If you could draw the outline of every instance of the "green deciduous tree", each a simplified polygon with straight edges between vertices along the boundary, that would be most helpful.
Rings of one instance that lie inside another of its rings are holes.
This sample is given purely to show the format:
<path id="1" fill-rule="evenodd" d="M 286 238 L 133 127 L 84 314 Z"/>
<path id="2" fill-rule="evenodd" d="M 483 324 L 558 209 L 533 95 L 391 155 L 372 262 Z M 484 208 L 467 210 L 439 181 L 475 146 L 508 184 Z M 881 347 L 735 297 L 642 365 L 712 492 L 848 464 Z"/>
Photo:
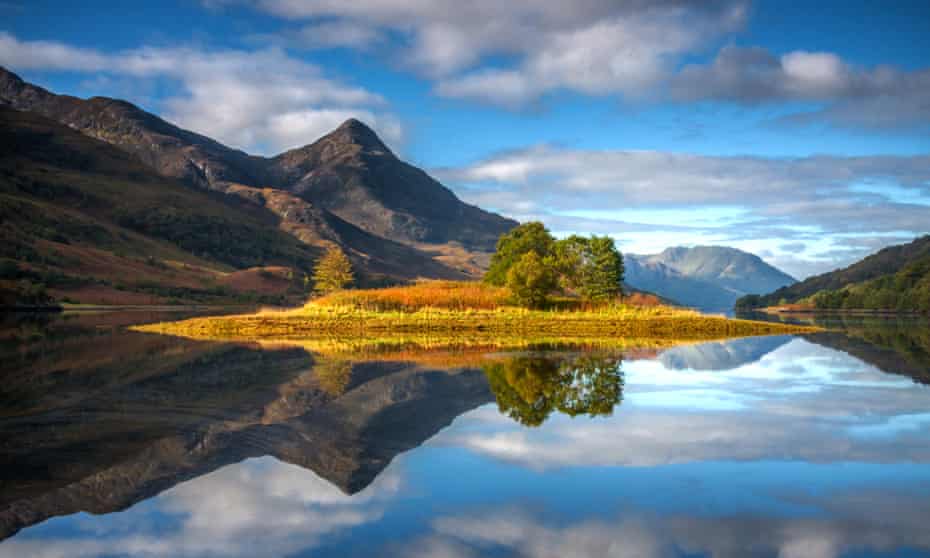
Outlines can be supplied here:
<path id="1" fill-rule="evenodd" d="M 351 284 L 354 279 L 351 264 L 344 252 L 339 247 L 333 247 L 328 250 L 315 266 L 314 275 L 314 288 L 317 293 L 324 294 L 341 289 Z"/>
<path id="2" fill-rule="evenodd" d="M 508 271 L 506 284 L 509 289 L 514 300 L 517 304 L 531 308 L 541 308 L 547 305 L 549 295 L 557 286 L 557 277 L 552 267 L 545 262 L 534 250 L 524 254 L 517 263 L 510 267 Z"/>
<path id="3" fill-rule="evenodd" d="M 574 235 L 565 239 L 556 241 L 540 222 L 532 222 L 521 225 L 500 238 L 488 272 L 485 276 L 485 281 L 492 284 L 509 286 L 517 303 L 534 307 L 544 305 L 548 294 L 557 289 L 578 293 L 585 300 L 593 302 L 605 302 L 622 295 L 622 284 L 624 272 L 622 256 L 610 237 L 585 237 Z"/>
<path id="4" fill-rule="evenodd" d="M 622 284 L 624 272 L 622 255 L 616 248 L 613 240 L 606 236 L 602 237 L 592 236 L 587 238 L 575 235 L 556 242 L 554 261 L 560 274 L 562 286 L 578 292 L 586 301 L 602 302 L 616 298 L 622 294 Z"/>
<path id="5" fill-rule="evenodd" d="M 523 256 L 530 252 L 535 252 L 540 259 L 545 259 L 551 256 L 555 245 L 555 239 L 541 222 L 530 222 L 518 226 L 500 237 L 496 246 L 496 250 L 491 259 L 490 266 L 483 279 L 488 283 L 502 287 L 507 282 L 509 269 L 520 261 Z"/>

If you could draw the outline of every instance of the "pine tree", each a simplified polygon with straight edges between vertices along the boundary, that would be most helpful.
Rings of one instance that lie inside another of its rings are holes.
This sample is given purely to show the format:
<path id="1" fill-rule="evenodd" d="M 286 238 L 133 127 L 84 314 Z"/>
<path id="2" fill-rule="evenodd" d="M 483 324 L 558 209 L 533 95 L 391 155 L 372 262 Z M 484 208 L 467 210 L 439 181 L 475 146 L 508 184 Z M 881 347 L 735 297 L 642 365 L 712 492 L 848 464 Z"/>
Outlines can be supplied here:
<path id="1" fill-rule="evenodd" d="M 334 247 L 329 249 L 316 265 L 314 272 L 314 287 L 315 291 L 321 294 L 329 293 L 343 288 L 352 283 L 354 278 L 351 264 L 344 252 L 339 247 Z"/>

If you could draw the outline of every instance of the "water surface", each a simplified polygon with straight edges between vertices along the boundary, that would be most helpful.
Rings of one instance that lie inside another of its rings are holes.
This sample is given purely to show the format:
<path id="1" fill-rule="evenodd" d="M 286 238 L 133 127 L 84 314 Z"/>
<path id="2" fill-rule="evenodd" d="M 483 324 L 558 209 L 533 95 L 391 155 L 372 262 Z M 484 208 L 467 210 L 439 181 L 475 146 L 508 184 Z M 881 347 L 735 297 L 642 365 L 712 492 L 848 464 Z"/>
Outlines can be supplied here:
<path id="1" fill-rule="evenodd" d="M 367 352 L 342 344 L 273 344 L 205 342 L 125 331 L 126 324 L 165 319 L 158 314 L 112 313 L 77 316 L 6 315 L 0 333 L 0 538 L 0 556 L 555 556 L 770 556 L 799 557 L 930 556 L 930 337 L 928 322 L 919 320 L 829 320 L 832 331 L 800 337 L 777 336 L 668 347 L 521 346 L 508 348 L 390 346 Z"/>

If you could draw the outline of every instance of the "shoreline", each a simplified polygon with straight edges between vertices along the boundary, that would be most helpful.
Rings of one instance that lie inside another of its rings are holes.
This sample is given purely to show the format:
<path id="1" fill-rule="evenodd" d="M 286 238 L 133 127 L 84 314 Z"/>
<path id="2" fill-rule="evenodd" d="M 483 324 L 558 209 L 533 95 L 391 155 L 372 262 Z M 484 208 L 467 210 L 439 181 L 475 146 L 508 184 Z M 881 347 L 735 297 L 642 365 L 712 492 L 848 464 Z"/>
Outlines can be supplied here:
<path id="1" fill-rule="evenodd" d="M 803 307 L 797 308 L 776 306 L 753 309 L 754 312 L 759 312 L 771 315 L 779 315 L 802 314 L 808 315 L 815 314 L 850 315 L 867 316 L 914 316 L 918 317 L 930 315 L 925 312 L 910 310 L 888 310 L 866 309 L 829 309 L 807 308 Z"/>
<path id="2" fill-rule="evenodd" d="M 670 309 L 617 308 L 606 311 L 549 311 L 508 308 L 495 310 L 448 310 L 426 309 L 413 312 L 383 312 L 352 309 L 309 306 L 296 311 L 202 317 L 173 322 L 164 322 L 132 327 L 138 331 L 201 338 L 228 339 L 250 339 L 295 338 L 334 335 L 359 337 L 388 334 L 435 334 L 537 337 L 565 336 L 570 337 L 665 337 L 686 340 L 696 340 L 763 335 L 812 333 L 823 329 L 818 327 L 729 318 Z"/>

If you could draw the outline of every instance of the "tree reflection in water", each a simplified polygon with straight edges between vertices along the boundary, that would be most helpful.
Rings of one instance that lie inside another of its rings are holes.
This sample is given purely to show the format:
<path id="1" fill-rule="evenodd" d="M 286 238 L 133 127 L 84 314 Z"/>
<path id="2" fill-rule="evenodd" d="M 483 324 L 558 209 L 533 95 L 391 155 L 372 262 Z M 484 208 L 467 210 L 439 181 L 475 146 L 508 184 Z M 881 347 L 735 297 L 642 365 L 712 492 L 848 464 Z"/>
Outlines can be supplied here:
<path id="1" fill-rule="evenodd" d="M 557 359 L 549 356 L 529 354 L 516 356 L 487 364 L 483 368 L 496 399 L 500 411 L 525 426 L 540 426 L 556 410 L 573 417 L 578 415 L 609 416 L 622 399 L 624 380 L 621 368 L 622 358 L 618 355 L 581 354 Z"/>

